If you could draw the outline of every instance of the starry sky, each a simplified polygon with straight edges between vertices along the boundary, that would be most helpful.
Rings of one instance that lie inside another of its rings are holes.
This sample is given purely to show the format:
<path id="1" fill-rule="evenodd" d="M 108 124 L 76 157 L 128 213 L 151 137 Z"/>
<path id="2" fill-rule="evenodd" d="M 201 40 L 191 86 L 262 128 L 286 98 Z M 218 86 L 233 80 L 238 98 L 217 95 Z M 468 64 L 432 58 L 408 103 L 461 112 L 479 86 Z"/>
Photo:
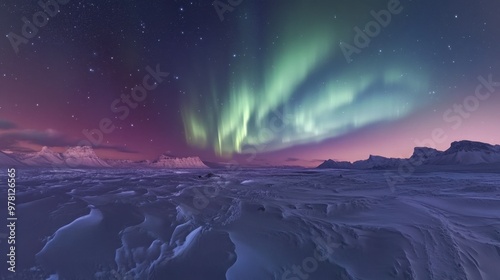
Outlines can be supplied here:
<path id="1" fill-rule="evenodd" d="M 127 0 L 42 0 L 42 5 L 26 0 L 4 0 L 0 4 L 0 77 L 0 150 L 14 152 L 31 152 L 47 145 L 58 152 L 75 145 L 92 145 L 103 158 L 151 159 L 164 152 L 179 156 L 197 156 L 213 162 L 237 161 L 249 165 L 282 165 L 315 166 L 325 159 L 350 160 L 364 159 L 373 154 L 391 157 L 408 157 L 416 146 L 433 146 L 444 151 L 452 141 L 467 139 L 500 144 L 500 61 L 498 51 L 500 47 L 500 2 L 491 0 L 398 1 L 302 0 L 139 1 Z"/>

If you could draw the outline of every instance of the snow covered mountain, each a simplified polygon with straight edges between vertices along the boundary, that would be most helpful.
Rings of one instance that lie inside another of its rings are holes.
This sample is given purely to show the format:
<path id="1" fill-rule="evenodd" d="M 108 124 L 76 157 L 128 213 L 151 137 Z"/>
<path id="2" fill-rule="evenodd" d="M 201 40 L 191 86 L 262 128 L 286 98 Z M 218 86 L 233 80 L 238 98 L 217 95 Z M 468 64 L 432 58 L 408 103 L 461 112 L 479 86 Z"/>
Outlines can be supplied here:
<path id="1" fill-rule="evenodd" d="M 500 145 L 492 145 L 484 143 L 471 141 L 459 141 L 452 143 L 449 149 L 430 158 L 428 160 L 425 164 L 442 165 L 469 165 L 473 164 L 496 163 L 500 163 Z"/>
<path id="2" fill-rule="evenodd" d="M 28 166 L 37 167 L 62 167 L 66 166 L 64 159 L 61 154 L 53 151 L 48 148 L 49 147 L 44 146 L 41 151 L 32 153 L 20 154 L 17 155 L 17 159 L 22 162 Z"/>
<path id="3" fill-rule="evenodd" d="M 16 167 L 23 166 L 25 165 L 13 157 L 5 153 L 1 152 L 0 153 L 0 167 L 8 167 L 6 168 L 12 167 Z"/>
<path id="4" fill-rule="evenodd" d="M 432 148 L 424 147 L 414 147 L 414 152 L 410 158 L 410 161 L 424 164 L 428 162 L 432 159 L 441 155 L 443 152 Z"/>
<path id="5" fill-rule="evenodd" d="M 335 161 L 330 159 L 325 161 L 316 168 L 326 169 L 328 168 L 341 169 L 351 169 L 353 168 L 353 164 L 351 162 L 343 161 Z"/>
<path id="6" fill-rule="evenodd" d="M 78 168 L 83 167 L 90 168 L 94 168 L 111 167 L 110 165 L 96 155 L 92 147 L 86 146 L 78 146 L 76 147 L 71 147 L 65 151 L 62 155 L 64 159 L 66 164 L 71 167 L 75 167 Z"/>
<path id="7" fill-rule="evenodd" d="M 386 158 L 386 157 L 370 155 L 368 159 L 367 160 L 363 160 L 357 161 L 353 163 L 353 167 L 357 169 L 382 169 L 396 167 L 401 163 L 401 159 L 391 158 Z"/>
<path id="8" fill-rule="evenodd" d="M 175 157 L 167 154 L 162 155 L 156 160 L 152 161 L 148 160 L 144 161 L 120 160 L 106 160 L 99 158 L 92 148 L 88 146 L 69 147 L 65 152 L 61 153 L 56 152 L 47 147 L 43 147 L 39 152 L 14 154 L 10 155 L 0 152 L 0 166 L 16 166 L 64 168 L 173 168 L 210 168 L 203 163 L 199 157 Z"/>
<path id="9" fill-rule="evenodd" d="M 500 145 L 491 145 L 486 143 L 464 140 L 451 143 L 450 148 L 443 152 L 432 148 L 424 147 L 416 147 L 412 156 L 408 159 L 387 158 L 379 156 L 371 156 L 366 160 L 357 161 L 353 163 L 347 162 L 338 162 L 331 160 L 327 160 L 316 168 L 358 169 L 383 169 L 396 168 L 406 161 L 419 164 L 416 165 L 464 165 L 481 164 L 500 163 Z"/>
<path id="10" fill-rule="evenodd" d="M 174 157 L 169 155 L 163 154 L 156 160 L 152 162 L 148 163 L 148 166 L 155 168 L 209 168 L 201 160 L 199 157 L 183 157 L 185 158 Z"/>
<path id="11" fill-rule="evenodd" d="M 16 154 L 12 156 L 24 165 L 30 167 L 74 168 L 95 168 L 110 167 L 110 165 L 96 155 L 92 147 L 70 147 L 63 153 L 56 152 L 47 147 L 43 147 L 39 152 Z"/>
<path id="12" fill-rule="evenodd" d="M 368 159 L 364 160 L 360 160 L 353 163 L 345 161 L 339 161 L 339 162 L 331 160 L 332 159 L 327 160 L 317 167 L 321 169 L 329 168 L 340 169 L 381 169 L 392 168 L 396 167 L 401 163 L 402 159 L 388 158 L 383 157 L 379 156 L 370 155 Z"/>

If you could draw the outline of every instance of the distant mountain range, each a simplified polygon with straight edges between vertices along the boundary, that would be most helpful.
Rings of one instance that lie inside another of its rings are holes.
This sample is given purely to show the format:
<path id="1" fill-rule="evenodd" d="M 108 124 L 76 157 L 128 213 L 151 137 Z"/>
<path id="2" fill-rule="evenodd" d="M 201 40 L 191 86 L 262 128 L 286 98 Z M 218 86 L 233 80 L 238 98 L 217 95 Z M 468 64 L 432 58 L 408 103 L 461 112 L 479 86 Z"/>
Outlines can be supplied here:
<path id="1" fill-rule="evenodd" d="M 5 167 L 28 167 L 45 168 L 49 167 L 56 168 L 162 168 L 166 169 L 185 168 L 209 168 L 197 157 L 175 157 L 167 155 L 160 155 L 157 160 L 151 161 L 112 160 L 107 160 L 99 158 L 92 148 L 87 146 L 80 146 L 76 147 L 71 147 L 62 153 L 55 152 L 47 147 L 43 147 L 41 151 L 32 153 L 12 153 L 8 154 L 0 151 L 0 166 Z"/>
<path id="2" fill-rule="evenodd" d="M 101 168 L 104 167 L 111 167 L 108 163 L 98 157 L 91 147 L 72 147 L 68 149 L 63 153 L 58 153 L 51 150 L 47 147 L 43 147 L 41 151 L 33 153 L 25 153 L 13 154 L 9 155 L 26 166 L 35 167 L 80 167 L 84 168 L 97 167 Z"/>
<path id="3" fill-rule="evenodd" d="M 354 169 L 383 169 L 396 168 L 407 162 L 418 163 L 415 165 L 468 165 L 481 164 L 500 163 L 500 145 L 491 145 L 486 143 L 463 140 L 451 143 L 450 148 L 445 151 L 439 151 L 435 149 L 426 147 L 416 147 L 412 156 L 407 159 L 391 158 L 387 158 L 380 156 L 375 156 L 371 155 L 367 160 L 362 160 L 354 162 L 327 160 L 316 168 Z"/>
<path id="4" fill-rule="evenodd" d="M 71 147 L 62 153 L 55 152 L 44 146 L 39 152 L 27 153 L 8 153 L 0 152 L 0 167 L 67 168 L 153 168 L 157 169 L 208 168 L 223 168 L 223 165 L 209 162 L 204 163 L 199 157 L 176 157 L 165 154 L 161 155 L 155 160 L 134 161 L 128 160 L 112 160 L 99 158 L 91 147 Z M 316 168 L 351 169 L 386 169 L 397 168 L 409 162 L 414 165 L 447 166 L 500 163 L 500 145 L 492 145 L 485 143 L 464 140 L 452 143 L 449 149 L 442 151 L 426 147 L 416 147 L 412 156 L 406 159 L 394 158 L 388 158 L 380 156 L 370 155 L 368 159 L 353 162 L 326 160 Z"/>

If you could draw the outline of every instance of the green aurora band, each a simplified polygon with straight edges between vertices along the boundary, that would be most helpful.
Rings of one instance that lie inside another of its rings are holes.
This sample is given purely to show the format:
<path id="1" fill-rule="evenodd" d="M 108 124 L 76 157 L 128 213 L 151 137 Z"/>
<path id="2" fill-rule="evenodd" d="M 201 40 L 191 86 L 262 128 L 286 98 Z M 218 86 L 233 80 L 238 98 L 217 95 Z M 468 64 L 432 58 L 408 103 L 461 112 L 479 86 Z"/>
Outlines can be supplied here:
<path id="1" fill-rule="evenodd" d="M 366 48 L 351 64 L 347 63 L 339 47 L 340 39 L 353 38 L 352 26 L 362 26 L 372 18 L 356 18 L 355 22 L 347 17 L 338 21 L 330 11 L 339 7 L 313 7 L 305 1 L 291 1 L 286 10 L 276 12 L 281 15 L 258 33 L 256 26 L 241 20 L 238 26 L 241 45 L 235 44 L 244 56 L 240 55 L 231 64 L 230 69 L 224 69 L 215 75 L 215 69 L 220 70 L 220 64 L 207 67 L 207 82 L 193 81 L 189 86 L 191 96 L 186 99 L 182 108 L 182 115 L 188 143 L 199 148 L 212 147 L 218 155 L 229 156 L 234 153 L 246 153 L 251 149 L 258 152 L 273 151 L 307 143 L 313 143 L 346 134 L 375 123 L 397 120 L 411 113 L 418 107 L 423 105 L 419 96 L 427 91 L 427 80 L 422 70 L 412 71 L 411 62 L 402 57 L 388 59 L 375 54 L 379 49 Z M 363 8 L 358 7 L 346 13 L 355 13 L 362 9 L 368 11 L 384 7 L 372 4 Z M 193 97 L 206 90 L 211 92 L 208 100 L 201 101 Z M 258 48 L 258 39 L 265 40 L 266 49 Z"/>

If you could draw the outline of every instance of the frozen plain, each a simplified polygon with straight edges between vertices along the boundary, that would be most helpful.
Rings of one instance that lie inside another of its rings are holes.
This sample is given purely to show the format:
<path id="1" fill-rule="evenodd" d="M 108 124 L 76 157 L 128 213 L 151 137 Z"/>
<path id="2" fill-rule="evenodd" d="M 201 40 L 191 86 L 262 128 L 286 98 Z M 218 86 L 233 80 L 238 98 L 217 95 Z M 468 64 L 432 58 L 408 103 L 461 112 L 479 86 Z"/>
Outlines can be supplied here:
<path id="1" fill-rule="evenodd" d="M 18 170 L 17 205 L 17 272 L 14 277 L 4 269 L 0 274 L 5 279 L 168 279 L 179 280 L 330 279 L 409 279 L 498 280 L 500 276 L 500 174 L 493 169 L 488 171 L 461 172 L 429 170 L 415 173 L 393 188 L 389 187 L 384 176 L 385 171 L 293 169 L 211 170 L 216 176 L 207 176 L 207 170 Z M 6 243 L 1 242 L 2 251 L 6 250 Z M 0 218 L 4 220 L 6 213 L 1 213 Z"/>

